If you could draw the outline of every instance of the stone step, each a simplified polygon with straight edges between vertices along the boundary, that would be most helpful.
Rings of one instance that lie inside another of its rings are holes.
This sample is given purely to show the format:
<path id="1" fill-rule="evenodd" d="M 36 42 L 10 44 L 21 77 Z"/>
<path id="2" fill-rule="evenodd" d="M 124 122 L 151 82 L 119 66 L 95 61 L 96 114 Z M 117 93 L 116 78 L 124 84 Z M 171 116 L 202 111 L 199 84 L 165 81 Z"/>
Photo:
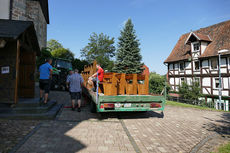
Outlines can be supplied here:
<path id="1" fill-rule="evenodd" d="M 19 113 L 27 114 L 25 113 L 31 114 L 44 113 L 48 111 L 50 109 L 55 105 L 58 103 L 55 101 L 49 101 L 46 105 L 42 105 L 40 106 L 38 102 L 38 106 L 34 105 L 32 108 L 32 105 L 28 106 L 26 105 L 20 106 L 16 105 L 15 107 L 6 106 L 4 107 L 0 107 L 0 113 L 16 113 L 21 114 Z"/>
<path id="2" fill-rule="evenodd" d="M 18 107 L 39 107 L 39 98 L 27 98 L 29 99 L 25 98 L 20 98 L 17 104 L 15 105 Z"/>
<path id="3" fill-rule="evenodd" d="M 58 103 L 55 101 L 50 101 L 45 105 L 41 105 L 40 107 L 40 105 L 32 107 L 32 106 L 27 107 L 27 106 L 20 107 L 16 106 L 17 107 L 13 108 L 13 111 L 16 113 L 26 113 L 30 114 L 37 113 L 44 113 L 48 111 L 50 109 L 55 105 Z"/>
<path id="4" fill-rule="evenodd" d="M 31 114 L 27 113 L 18 113 L 14 112 L 0 113 L 0 119 L 21 119 L 26 120 L 26 119 L 30 120 L 34 119 L 35 120 L 48 120 L 53 119 L 55 118 L 57 114 L 60 110 L 62 106 L 62 104 L 57 104 L 55 105 L 50 109 L 46 112 L 42 113 L 35 113 Z"/>

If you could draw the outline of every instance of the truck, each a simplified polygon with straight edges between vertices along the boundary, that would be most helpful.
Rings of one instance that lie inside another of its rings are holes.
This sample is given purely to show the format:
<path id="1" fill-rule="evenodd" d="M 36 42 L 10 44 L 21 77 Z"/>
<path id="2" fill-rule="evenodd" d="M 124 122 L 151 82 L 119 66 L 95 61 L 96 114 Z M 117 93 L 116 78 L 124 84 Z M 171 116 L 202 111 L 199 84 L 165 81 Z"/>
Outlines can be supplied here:
<path id="1" fill-rule="evenodd" d="M 69 70 L 72 70 L 72 64 L 70 60 L 61 58 L 53 58 L 53 62 L 52 63 L 53 69 L 51 85 L 51 89 L 67 90 L 66 89 L 66 80 Z"/>
<path id="2" fill-rule="evenodd" d="M 104 73 L 104 77 L 102 82 L 97 81 L 96 91 L 91 89 L 94 88 L 88 82 L 89 77 L 96 72 L 96 60 L 94 63 L 84 66 L 84 70 L 81 74 L 84 80 L 83 94 L 90 99 L 90 109 L 93 113 L 97 112 L 101 113 L 110 112 L 131 112 L 156 111 L 160 111 L 162 116 L 164 116 L 163 111 L 165 107 L 166 98 L 166 91 L 161 92 L 165 94 L 159 95 L 149 95 L 149 73 L 139 74 L 132 74 L 110 73 Z"/>

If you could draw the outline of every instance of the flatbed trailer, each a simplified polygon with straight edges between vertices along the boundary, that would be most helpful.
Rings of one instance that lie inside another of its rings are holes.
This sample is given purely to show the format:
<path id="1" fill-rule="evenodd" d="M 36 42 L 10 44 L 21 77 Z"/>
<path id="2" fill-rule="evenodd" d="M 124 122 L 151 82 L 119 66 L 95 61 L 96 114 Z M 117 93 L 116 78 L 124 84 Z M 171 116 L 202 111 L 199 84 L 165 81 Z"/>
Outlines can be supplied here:
<path id="1" fill-rule="evenodd" d="M 96 60 L 94 63 L 84 66 L 84 70 L 81 74 L 84 80 L 83 94 L 87 96 L 91 101 L 91 112 L 127 112 L 134 111 L 132 112 L 143 111 L 161 111 L 163 115 L 163 111 L 165 107 L 166 92 L 164 92 L 160 95 L 149 95 L 149 73 L 137 74 L 110 73 L 104 73 L 103 81 L 99 83 L 97 80 L 96 87 L 96 91 L 88 82 L 89 77 L 96 73 Z M 98 76 L 97 79 L 98 81 Z"/>
<path id="2" fill-rule="evenodd" d="M 159 111 L 163 112 L 163 111 L 165 107 L 165 96 L 161 95 L 162 96 L 144 95 L 121 95 L 111 96 L 107 96 L 102 93 L 93 92 L 92 90 L 88 90 L 87 88 L 83 88 L 83 92 L 91 101 L 90 106 L 91 104 L 91 112 L 125 112 L 136 111 L 134 112 L 141 111 Z"/>

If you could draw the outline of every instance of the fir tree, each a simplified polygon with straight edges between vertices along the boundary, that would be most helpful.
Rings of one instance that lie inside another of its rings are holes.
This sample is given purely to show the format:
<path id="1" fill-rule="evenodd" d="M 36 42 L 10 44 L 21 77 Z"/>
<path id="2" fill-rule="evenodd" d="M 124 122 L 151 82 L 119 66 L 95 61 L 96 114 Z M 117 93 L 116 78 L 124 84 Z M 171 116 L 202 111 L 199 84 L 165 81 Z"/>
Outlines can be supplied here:
<path id="1" fill-rule="evenodd" d="M 132 23 L 131 19 L 128 19 L 128 20 L 125 25 L 125 27 L 121 31 L 120 35 L 122 35 L 117 39 L 119 39 L 117 52 L 115 66 L 113 70 L 118 73 L 124 73 L 128 74 L 135 73 L 142 73 L 143 69 L 142 67 L 143 65 L 142 61 L 141 63 L 142 57 L 140 53 L 140 49 L 139 46 L 140 44 L 135 33 L 134 26 Z"/>

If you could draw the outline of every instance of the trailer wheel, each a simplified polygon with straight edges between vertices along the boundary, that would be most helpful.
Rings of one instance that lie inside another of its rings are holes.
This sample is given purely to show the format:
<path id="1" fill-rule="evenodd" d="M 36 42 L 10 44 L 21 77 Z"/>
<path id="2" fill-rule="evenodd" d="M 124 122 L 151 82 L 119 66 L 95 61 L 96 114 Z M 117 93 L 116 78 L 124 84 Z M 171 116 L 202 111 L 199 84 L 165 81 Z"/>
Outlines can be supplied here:
<path id="1" fill-rule="evenodd" d="M 92 100 L 90 103 L 90 109 L 91 113 L 96 113 L 96 105 Z"/>

